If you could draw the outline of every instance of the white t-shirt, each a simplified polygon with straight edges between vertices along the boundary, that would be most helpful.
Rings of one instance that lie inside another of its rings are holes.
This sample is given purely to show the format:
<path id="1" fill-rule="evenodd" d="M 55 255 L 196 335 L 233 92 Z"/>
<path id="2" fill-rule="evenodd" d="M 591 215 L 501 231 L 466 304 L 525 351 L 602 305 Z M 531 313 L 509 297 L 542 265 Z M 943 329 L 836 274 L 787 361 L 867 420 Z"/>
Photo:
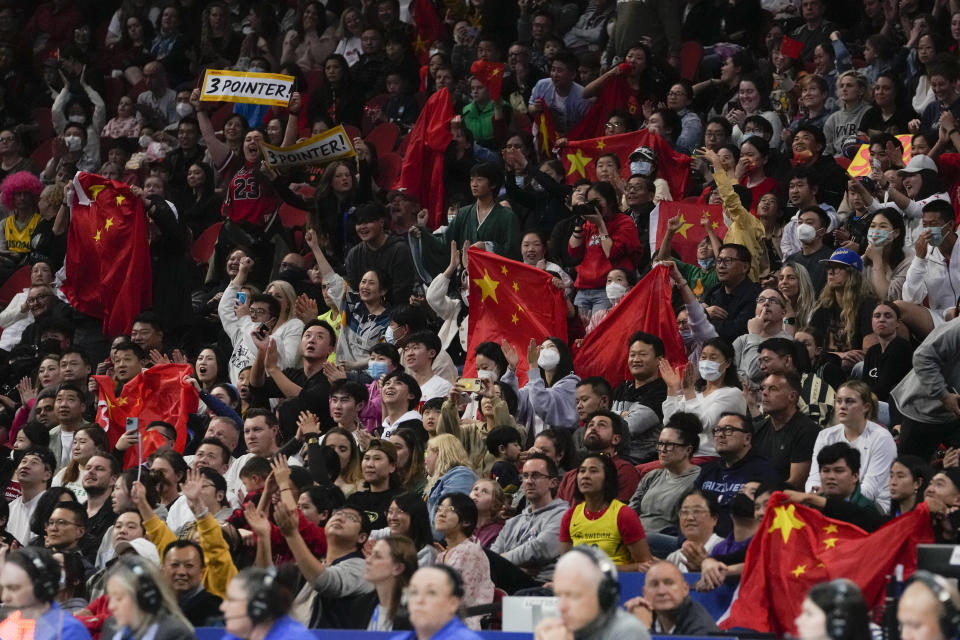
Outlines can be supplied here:
<path id="1" fill-rule="evenodd" d="M 39 492 L 34 498 L 25 503 L 22 496 L 17 498 L 9 504 L 9 518 L 6 529 L 12 535 L 23 545 L 27 544 L 31 536 L 30 525 L 30 520 L 38 504 L 40 498 L 43 492 Z"/>
<path id="2" fill-rule="evenodd" d="M 425 402 L 431 399 L 441 397 L 446 397 L 449 393 L 453 386 L 449 381 L 435 374 L 421 386 L 421 402 Z"/>

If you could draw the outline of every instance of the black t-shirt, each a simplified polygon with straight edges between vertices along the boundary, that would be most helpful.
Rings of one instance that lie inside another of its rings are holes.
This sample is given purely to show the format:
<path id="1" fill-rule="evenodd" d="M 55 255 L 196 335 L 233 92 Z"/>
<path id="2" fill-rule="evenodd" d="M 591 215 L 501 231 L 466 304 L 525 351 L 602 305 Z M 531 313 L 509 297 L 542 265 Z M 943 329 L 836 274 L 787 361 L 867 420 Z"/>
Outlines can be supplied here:
<path id="1" fill-rule="evenodd" d="M 828 351 L 845 351 L 862 348 L 863 337 L 872 332 L 872 310 L 876 303 L 876 299 L 863 299 L 859 304 L 853 336 L 848 336 L 841 315 L 841 309 L 836 304 L 828 308 L 820 307 L 813 314 L 810 324 L 824 333 L 828 338 Z"/>
<path id="2" fill-rule="evenodd" d="M 279 407 L 279 422 L 284 441 L 296 434 L 298 417 L 301 411 L 311 411 L 319 417 L 323 431 L 335 425 L 329 413 L 329 400 L 330 384 L 324 373 L 320 371 L 308 378 L 302 368 L 287 368 L 282 371 L 288 379 L 302 388 L 298 397 L 286 399 Z M 267 376 L 263 387 L 250 386 L 258 406 L 267 406 L 267 401 L 272 398 L 284 398 L 283 394 L 271 377 Z"/>
<path id="3" fill-rule="evenodd" d="M 865 355 L 863 372 L 864 378 L 880 401 L 888 401 L 890 392 L 912 368 L 913 347 L 905 338 L 895 337 L 884 352 L 879 343 L 868 349 Z"/>
<path id="4" fill-rule="evenodd" d="M 347 505 L 354 507 L 364 512 L 369 520 L 373 530 L 380 529 L 386 527 L 386 515 L 393 498 L 401 492 L 401 487 L 392 487 L 382 492 L 361 491 L 353 494 L 347 499 Z"/>
<path id="5" fill-rule="evenodd" d="M 772 420 L 768 416 L 760 422 L 752 439 L 752 450 L 767 459 L 780 479 L 785 482 L 789 477 L 791 463 L 808 462 L 812 459 L 814 445 L 819 432 L 819 426 L 809 417 L 798 410 L 791 419 L 779 431 L 774 429 Z"/>

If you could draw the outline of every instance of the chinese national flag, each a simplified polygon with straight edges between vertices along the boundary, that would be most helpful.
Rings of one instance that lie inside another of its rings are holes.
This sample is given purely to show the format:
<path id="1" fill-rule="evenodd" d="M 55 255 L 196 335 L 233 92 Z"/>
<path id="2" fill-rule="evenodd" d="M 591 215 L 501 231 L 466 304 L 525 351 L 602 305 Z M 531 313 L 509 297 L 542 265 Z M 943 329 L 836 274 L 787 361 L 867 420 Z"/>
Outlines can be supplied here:
<path id="1" fill-rule="evenodd" d="M 80 172 L 74 178 L 76 201 L 72 207 L 65 263 L 66 276 L 62 288 L 72 306 L 82 313 L 103 319 L 104 334 L 110 336 L 128 333 L 135 315 L 150 305 L 152 297 L 152 279 L 150 249 L 148 242 L 148 224 L 141 199 L 133 195 L 128 185 L 108 180 L 92 173 Z"/>
<path id="2" fill-rule="evenodd" d="M 603 136 L 605 129 L 605 124 L 611 112 L 617 110 L 625 110 L 637 120 L 641 119 L 642 106 L 630 86 L 626 76 L 629 71 L 629 64 L 623 63 L 621 67 L 621 74 L 616 76 L 605 84 L 594 104 L 577 124 L 568 133 L 568 137 L 572 140 L 578 140 Z"/>
<path id="3" fill-rule="evenodd" d="M 672 196 L 676 199 L 684 198 L 691 158 L 675 152 L 660 136 L 647 130 L 641 130 L 617 135 L 581 140 L 569 141 L 560 153 L 560 158 L 566 169 L 566 176 L 573 176 L 573 180 L 581 178 L 596 180 L 596 159 L 601 155 L 608 153 L 615 153 L 620 161 L 622 177 L 626 180 L 631 175 L 629 158 L 630 154 L 639 147 L 651 147 L 655 153 L 657 176 L 667 181 Z"/>
<path id="4" fill-rule="evenodd" d="M 721 239 L 727 234 L 727 228 L 723 220 L 722 205 L 718 204 L 712 205 L 672 201 L 664 201 L 659 204 L 658 222 L 656 230 L 656 247 L 660 246 L 667 231 L 669 219 L 679 215 L 683 216 L 683 222 L 679 230 L 673 234 L 672 246 L 682 261 L 691 264 L 696 264 L 696 252 L 699 242 L 707 235 L 705 229 L 700 223 L 702 216 L 708 213 L 713 231 Z"/>
<path id="5" fill-rule="evenodd" d="M 628 337 L 637 331 L 643 331 L 660 337 L 664 343 L 666 359 L 675 367 L 687 365 L 687 358 L 671 303 L 672 288 L 668 268 L 662 265 L 653 268 L 615 307 L 611 309 L 595 329 L 586 335 L 574 357 L 575 369 L 580 377 L 603 376 L 614 388 L 630 375 L 627 367 Z"/>
<path id="6" fill-rule="evenodd" d="M 161 420 L 174 426 L 177 433 L 174 449 L 182 453 L 187 442 L 187 422 L 189 414 L 197 411 L 199 400 L 198 392 L 183 379 L 192 374 L 192 366 L 180 364 L 159 364 L 143 371 L 125 384 L 119 397 L 114 394 L 114 381 L 106 376 L 94 376 L 99 388 L 98 408 L 96 420 L 107 432 L 111 448 L 124 433 L 126 418 L 139 417 L 139 428 L 143 445 L 142 459 L 145 459 L 165 441 L 155 433 L 146 433 L 147 426 L 154 421 Z M 124 462 L 124 468 L 136 466 L 139 461 L 135 447 L 128 450 Z"/>
<path id="7" fill-rule="evenodd" d="M 476 375 L 474 347 L 483 342 L 490 341 L 498 343 L 506 339 L 517 351 L 519 359 L 517 375 L 521 385 L 526 382 L 527 352 L 531 338 L 539 342 L 551 336 L 567 340 L 566 307 L 563 291 L 552 284 L 554 276 L 546 271 L 475 248 L 469 248 L 468 253 L 468 271 L 470 279 L 467 358 L 463 375 Z"/>
<path id="8" fill-rule="evenodd" d="M 533 134 L 536 141 L 536 146 L 539 158 L 543 160 L 550 158 L 558 137 L 556 129 L 548 110 L 544 107 L 533 121 Z"/>
<path id="9" fill-rule="evenodd" d="M 444 153 L 452 138 L 449 124 L 454 115 L 450 95 L 447 88 L 442 88 L 428 99 L 419 115 L 409 136 L 407 149 L 403 159 L 400 176 L 393 188 L 407 190 L 418 198 L 422 206 L 429 211 L 429 225 L 432 230 L 438 227 L 444 213 L 443 169 Z"/>
<path id="10" fill-rule="evenodd" d="M 496 101 L 500 100 L 504 68 L 504 63 L 495 63 L 482 60 L 476 60 L 471 64 L 470 71 L 473 76 L 482 82 L 489 92 L 491 100 Z"/>
<path id="11" fill-rule="evenodd" d="M 415 38 L 413 44 L 414 52 L 421 64 L 426 64 L 429 57 L 429 51 L 433 42 L 441 38 L 443 30 L 443 24 L 440 16 L 430 0 L 414 0 L 412 7 L 413 21 L 415 28 Z"/>
<path id="12" fill-rule="evenodd" d="M 928 506 L 922 502 L 912 511 L 894 519 L 870 534 L 851 524 L 828 518 L 816 509 L 789 503 L 785 494 L 777 492 L 771 498 L 762 522 L 748 549 L 739 591 L 730 608 L 719 623 L 720 629 L 747 628 L 780 636 L 797 633 L 794 622 L 807 591 L 816 584 L 838 578 L 847 578 L 859 585 L 869 608 L 882 601 L 887 576 L 893 574 L 896 565 L 903 565 L 905 579 L 916 570 L 916 545 L 934 541 Z"/>

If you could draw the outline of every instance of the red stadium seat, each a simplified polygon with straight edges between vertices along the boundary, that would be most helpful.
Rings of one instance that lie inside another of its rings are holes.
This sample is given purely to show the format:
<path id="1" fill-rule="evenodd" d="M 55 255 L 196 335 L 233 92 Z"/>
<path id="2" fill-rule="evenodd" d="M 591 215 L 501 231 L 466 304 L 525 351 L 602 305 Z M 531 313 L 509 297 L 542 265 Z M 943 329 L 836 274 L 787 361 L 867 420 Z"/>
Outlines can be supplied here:
<path id="1" fill-rule="evenodd" d="M 197 264 L 204 264 L 208 263 L 213 254 L 215 246 L 222 224 L 218 222 L 212 225 L 202 232 L 194 242 L 191 248 L 191 255 Z"/>
<path id="2" fill-rule="evenodd" d="M 698 68 L 703 57 L 703 47 L 698 41 L 684 41 L 682 45 L 680 59 L 680 73 L 682 78 L 692 82 L 696 75 Z"/>
<path id="3" fill-rule="evenodd" d="M 307 212 L 285 203 L 280 206 L 278 212 L 281 222 L 285 228 L 291 229 L 296 228 L 301 228 L 305 226 L 307 218 Z"/>
<path id="4" fill-rule="evenodd" d="M 372 121 L 368 116 L 368 109 L 382 109 L 389 99 L 389 94 L 380 94 L 368 100 L 364 108 L 364 113 L 361 122 L 361 131 L 364 137 L 377 126 L 377 123 Z"/>
<path id="5" fill-rule="evenodd" d="M 377 183 L 382 189 L 387 190 L 391 189 L 400 175 L 402 163 L 402 157 L 395 153 L 388 153 L 379 157 L 377 161 L 378 169 L 376 180 Z"/>
<path id="6" fill-rule="evenodd" d="M 7 306 L 14 296 L 25 288 L 30 285 L 31 265 L 25 265 L 16 270 L 0 287 L 0 305 Z"/>
<path id="7" fill-rule="evenodd" d="M 323 69 L 316 69 L 308 72 L 306 76 L 308 92 L 312 92 L 321 86 L 325 80 Z"/>
<path id="8" fill-rule="evenodd" d="M 391 122 L 384 122 L 379 124 L 363 138 L 367 143 L 375 148 L 378 158 L 393 151 L 400 133 L 397 125 Z"/>
<path id="9" fill-rule="evenodd" d="M 114 115 L 121 97 L 126 93 L 126 84 L 124 78 L 120 77 L 105 76 L 103 81 L 104 85 L 104 100 L 110 116 Z"/>
<path id="10" fill-rule="evenodd" d="M 360 130 L 356 126 L 344 123 L 343 126 L 346 133 L 348 137 L 351 141 L 355 138 L 362 137 Z"/>
<path id="11" fill-rule="evenodd" d="M 211 122 L 215 131 L 220 131 L 226 121 L 233 112 L 233 103 L 224 103 L 210 116 Z"/>
<path id="12" fill-rule="evenodd" d="M 397 145 L 397 149 L 396 153 L 402 156 L 405 154 L 409 140 L 409 134 L 402 136 Z"/>
<path id="13" fill-rule="evenodd" d="M 53 154 L 53 143 L 55 139 L 54 137 L 43 142 L 31 153 L 30 158 L 31 161 L 38 171 L 42 171 L 46 166 Z"/>

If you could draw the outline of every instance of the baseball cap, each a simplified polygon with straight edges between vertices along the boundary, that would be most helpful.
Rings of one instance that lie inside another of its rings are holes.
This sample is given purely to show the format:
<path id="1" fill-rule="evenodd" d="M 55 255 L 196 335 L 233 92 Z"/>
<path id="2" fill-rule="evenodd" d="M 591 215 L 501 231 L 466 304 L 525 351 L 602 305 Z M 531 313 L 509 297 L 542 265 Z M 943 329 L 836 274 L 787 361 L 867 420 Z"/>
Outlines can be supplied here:
<path id="1" fill-rule="evenodd" d="M 118 543 L 115 549 L 115 557 L 119 557 L 128 551 L 132 551 L 143 558 L 159 565 L 160 561 L 159 554 L 155 545 L 145 538 L 136 538 L 129 541 L 122 541 Z"/>
<path id="2" fill-rule="evenodd" d="M 938 171 L 938 168 L 934 160 L 927 156 L 923 155 L 916 155 L 911 158 L 906 167 L 898 171 L 899 174 L 911 174 L 926 170 Z"/>
<path id="3" fill-rule="evenodd" d="M 388 458 L 391 463 L 396 464 L 397 462 L 397 453 L 396 446 L 388 440 L 380 439 L 373 439 L 367 447 L 367 451 L 376 450 L 382 451 Z"/>
<path id="4" fill-rule="evenodd" d="M 850 267 L 862 272 L 863 268 L 862 260 L 859 254 L 852 250 L 845 248 L 838 248 L 831 254 L 830 258 L 820 260 L 821 263 L 834 264 Z"/>

